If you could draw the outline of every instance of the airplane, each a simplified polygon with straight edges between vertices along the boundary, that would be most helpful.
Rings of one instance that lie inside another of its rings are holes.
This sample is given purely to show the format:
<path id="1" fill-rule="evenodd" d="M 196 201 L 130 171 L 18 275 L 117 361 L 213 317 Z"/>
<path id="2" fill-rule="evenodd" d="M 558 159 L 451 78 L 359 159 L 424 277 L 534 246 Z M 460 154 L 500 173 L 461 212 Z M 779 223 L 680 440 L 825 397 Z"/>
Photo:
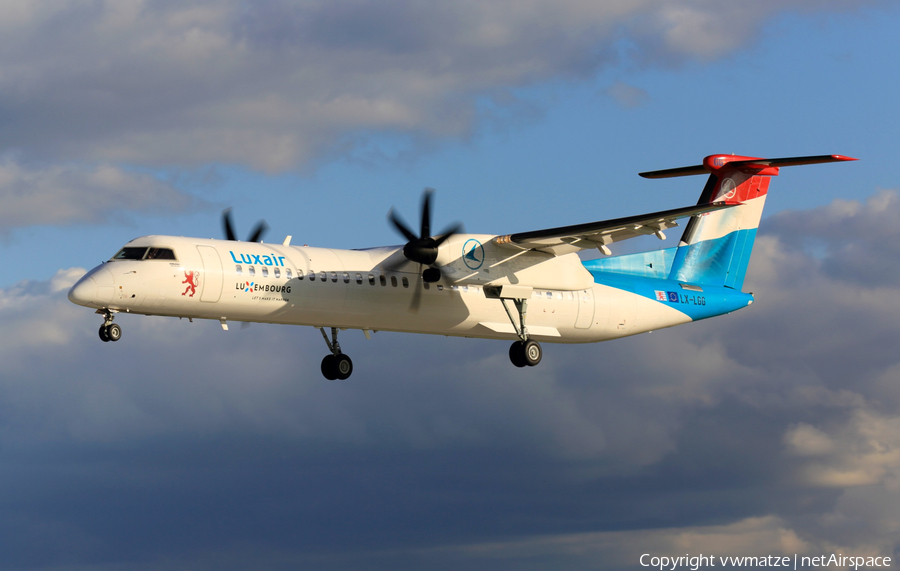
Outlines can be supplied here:
<path id="1" fill-rule="evenodd" d="M 705 157 L 700 165 L 639 173 L 649 179 L 699 175 L 709 176 L 696 205 L 616 219 L 505 235 L 465 234 L 457 224 L 436 235 L 431 234 L 431 189 L 424 192 L 418 235 L 391 209 L 387 219 L 407 241 L 404 245 L 351 250 L 293 246 L 289 235 L 280 245 L 261 242 L 266 223 L 260 223 L 246 242 L 236 239 L 229 210 L 222 213 L 226 240 L 154 235 L 131 240 L 108 261 L 88 271 L 68 292 L 68 299 L 104 316 L 98 335 L 103 342 L 119 341 L 123 329 L 112 320 L 121 313 L 218 320 L 225 331 L 229 321 L 289 324 L 317 327 L 329 348 L 319 367 L 326 380 L 349 379 L 354 365 L 338 343 L 338 331 L 357 328 L 369 339 L 374 331 L 389 331 L 510 340 L 509 359 L 517 367 L 536 366 L 543 358 L 542 343 L 592 343 L 628 336 L 730 313 L 754 303 L 753 295 L 741 291 L 771 178 L 783 167 L 856 160 L 847 156 L 829 155 L 770 159 L 718 154 Z M 688 219 L 677 247 L 613 256 L 609 245 L 634 237 L 653 235 L 664 241 L 665 231 Z M 604 256 L 584 262 L 576 252 L 597 249 Z"/>

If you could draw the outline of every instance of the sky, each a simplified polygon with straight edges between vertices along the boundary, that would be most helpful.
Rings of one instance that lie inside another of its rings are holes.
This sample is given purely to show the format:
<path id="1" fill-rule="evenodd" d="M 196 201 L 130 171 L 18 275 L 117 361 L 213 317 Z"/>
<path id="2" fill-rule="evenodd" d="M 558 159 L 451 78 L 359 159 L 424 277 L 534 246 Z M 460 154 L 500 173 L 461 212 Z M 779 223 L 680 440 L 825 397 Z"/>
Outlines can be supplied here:
<path id="1" fill-rule="evenodd" d="M 0 260 L 0 534 L 0 570 L 17 570 L 470 569 L 640 569 L 640 555 L 863 555 L 900 557 L 900 213 L 897 103 L 900 6 L 875 0 L 592 0 L 370 1 L 0 0 Z M 506 234 L 693 205 L 704 182 L 696 178 L 645 180 L 637 172 L 698 164 L 706 154 L 731 153 L 765 157 L 844 154 L 860 161 L 783 169 L 772 185 L 744 288 L 756 294 L 753 306 L 732 315 L 597 345 L 545 345 L 541 366 L 520 370 L 509 365 L 506 342 L 347 331 L 340 338 L 356 369 L 347 382 L 326 382 L 318 371 L 325 347 L 316 329 L 258 324 L 225 332 L 214 322 L 122 315 L 123 340 L 107 345 L 97 339 L 98 316 L 66 300 L 67 287 L 134 237 L 151 234 L 221 237 L 221 210 L 231 206 L 241 236 L 262 218 L 272 227 L 265 239 L 351 249 L 401 243 L 385 220 L 391 206 L 414 221 L 423 187 L 435 187 L 435 228 L 462 221 L 469 232 Z"/>

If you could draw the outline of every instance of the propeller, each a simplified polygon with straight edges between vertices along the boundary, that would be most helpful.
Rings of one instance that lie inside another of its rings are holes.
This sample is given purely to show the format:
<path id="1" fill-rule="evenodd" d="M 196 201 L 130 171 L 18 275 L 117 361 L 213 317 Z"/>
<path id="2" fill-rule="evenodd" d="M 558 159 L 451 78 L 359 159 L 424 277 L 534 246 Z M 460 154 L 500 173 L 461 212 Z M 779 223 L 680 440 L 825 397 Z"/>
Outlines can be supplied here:
<path id="1" fill-rule="evenodd" d="M 452 225 L 436 236 L 431 236 L 431 199 L 434 192 L 433 188 L 426 188 L 423 193 L 422 206 L 420 221 L 420 231 L 417 236 L 400 217 L 395 213 L 393 207 L 388 214 L 388 219 L 399 233 L 405 237 L 407 241 L 402 250 L 404 256 L 407 260 L 419 264 L 418 277 L 410 307 L 410 311 L 417 312 L 421 300 L 422 282 L 434 283 L 440 280 L 441 276 L 440 266 L 436 262 L 440 245 L 452 236 L 462 230 L 462 224 L 457 223 Z M 395 270 L 406 262 L 401 262 L 387 269 Z M 429 266 L 423 272 L 423 266 Z"/>
<path id="2" fill-rule="evenodd" d="M 222 212 L 223 226 L 225 235 L 227 240 L 238 241 L 238 239 L 234 231 L 231 219 L 231 208 L 229 207 Z M 261 220 L 256 226 L 246 241 L 251 242 L 260 242 L 263 235 L 268 229 L 269 227 L 265 221 Z"/>
<path id="3" fill-rule="evenodd" d="M 238 241 L 236 237 L 231 219 L 231 208 L 229 207 L 222 212 L 222 216 L 224 232 L 227 240 Z M 261 220 L 256 226 L 246 241 L 251 242 L 260 242 L 263 235 L 269 227 L 265 221 Z M 251 326 L 251 322 L 241 322 L 240 327 L 241 331 Z"/>

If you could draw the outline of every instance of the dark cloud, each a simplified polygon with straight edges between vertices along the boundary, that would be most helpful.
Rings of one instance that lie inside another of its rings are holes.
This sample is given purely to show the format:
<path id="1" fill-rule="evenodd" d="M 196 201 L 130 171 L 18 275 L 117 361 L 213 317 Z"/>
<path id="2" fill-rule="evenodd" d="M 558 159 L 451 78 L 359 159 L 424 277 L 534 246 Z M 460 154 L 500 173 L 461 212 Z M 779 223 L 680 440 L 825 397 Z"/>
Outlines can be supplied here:
<path id="1" fill-rule="evenodd" d="M 479 101 L 489 98 L 505 109 L 511 90 L 541 82 L 589 77 L 614 59 L 622 39 L 632 46 L 631 56 L 650 65 L 722 57 L 756 38 L 762 23 L 787 10 L 848 10 L 879 3 L 875 0 L 802 0 L 747 3 L 680 0 L 676 2 L 556 0 L 435 3 L 421 0 L 294 2 L 271 0 L 92 2 L 35 0 L 4 11 L 0 21 L 0 150 L 47 161 L 80 160 L 149 165 L 195 166 L 212 162 L 246 165 L 271 172 L 304 166 L 371 133 L 398 133 L 423 142 L 470 135 L 480 120 Z"/>
<path id="2" fill-rule="evenodd" d="M 847 229 L 893 207 L 878 193 L 864 203 L 840 203 L 791 215 L 802 224 L 778 226 L 780 218 L 768 219 L 754 252 L 747 285 L 758 301 L 737 314 L 599 345 L 546 346 L 544 363 L 526 372 L 509 366 L 505 343 L 379 333 L 369 342 L 359 332 L 344 332 L 341 343 L 357 365 L 351 381 L 325 382 L 317 371 L 325 346 L 314 329 L 258 325 L 225 333 L 213 322 L 122 316 L 123 341 L 104 344 L 95 337 L 100 318 L 67 302 L 64 291 L 81 270 L 62 271 L 51 282 L 24 282 L 0 292 L 0 319 L 9 333 L 0 346 L 0 448 L 3 452 L 0 494 L 0 558 L 8 568 L 174 569 L 187 568 L 451 569 L 634 568 L 641 553 L 715 551 L 724 555 L 827 552 L 896 555 L 900 478 L 900 365 L 894 348 L 900 321 L 897 286 L 862 287 L 844 278 L 855 263 L 836 249 L 808 251 L 791 245 L 840 217 Z M 872 248 L 895 232 L 889 224 L 874 224 L 855 240 Z"/>
<path id="3" fill-rule="evenodd" d="M 900 254 L 900 198 L 895 190 L 881 190 L 863 202 L 844 200 L 804 212 L 784 211 L 768 220 L 764 230 L 779 236 L 784 244 L 796 250 L 808 251 L 821 263 L 823 271 L 832 277 L 866 289 L 894 286 L 900 282 L 900 269 L 893 262 Z"/>

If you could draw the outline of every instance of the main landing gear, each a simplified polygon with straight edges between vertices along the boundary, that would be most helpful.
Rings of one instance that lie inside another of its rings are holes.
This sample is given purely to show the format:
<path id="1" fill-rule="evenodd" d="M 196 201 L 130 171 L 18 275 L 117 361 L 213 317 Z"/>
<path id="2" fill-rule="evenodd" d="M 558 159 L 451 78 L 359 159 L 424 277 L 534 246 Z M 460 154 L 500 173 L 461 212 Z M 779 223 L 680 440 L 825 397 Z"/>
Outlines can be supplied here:
<path id="1" fill-rule="evenodd" d="M 514 303 L 519 319 L 515 319 L 506 302 L 505 298 L 500 300 L 520 340 L 514 343 L 510 346 L 509 353 L 510 360 L 516 367 L 535 366 L 541 361 L 542 355 L 542 349 L 539 343 L 529 338 L 527 328 L 525 324 L 527 309 L 527 300 L 518 298 L 511 299 Z"/>
<path id="2" fill-rule="evenodd" d="M 109 309 L 100 309 L 95 312 L 104 316 L 104 322 L 99 329 L 99 336 L 102 341 L 107 342 L 111 341 L 114 342 L 119 340 L 122 335 L 122 328 L 117 324 L 113 323 L 114 315 Z"/>
<path id="3" fill-rule="evenodd" d="M 533 340 L 520 341 L 514 342 L 510 347 L 509 352 L 510 361 L 517 367 L 534 366 L 541 362 L 542 354 L 542 349 L 539 343 Z"/>
<path id="4" fill-rule="evenodd" d="M 331 331 L 331 340 L 326 334 L 324 328 L 319 328 L 331 353 L 323 358 L 321 365 L 321 371 L 324 377 L 329 380 L 345 380 L 351 376 L 353 369 L 352 360 L 346 355 L 342 353 L 337 339 L 338 329 L 332 326 Z"/>

